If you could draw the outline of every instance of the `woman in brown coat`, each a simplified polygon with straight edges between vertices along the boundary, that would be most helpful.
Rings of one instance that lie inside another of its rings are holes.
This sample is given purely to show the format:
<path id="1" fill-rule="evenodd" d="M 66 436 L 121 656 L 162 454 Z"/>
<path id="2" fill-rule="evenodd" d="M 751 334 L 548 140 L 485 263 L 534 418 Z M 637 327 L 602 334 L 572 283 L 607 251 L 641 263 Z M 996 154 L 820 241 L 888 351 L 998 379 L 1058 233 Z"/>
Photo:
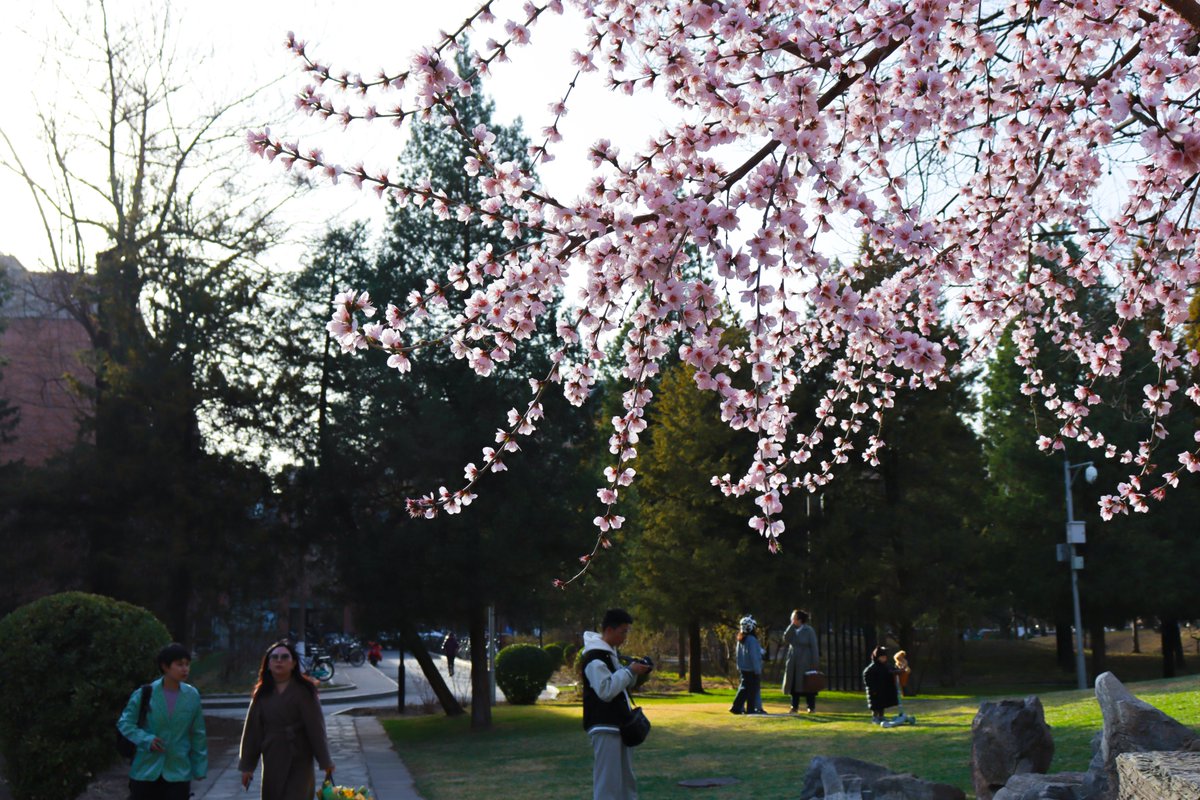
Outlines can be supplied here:
<path id="1" fill-rule="evenodd" d="M 807 672 L 819 669 L 819 655 L 818 640 L 815 632 L 808 622 L 809 617 L 806 611 L 795 609 L 792 614 L 791 623 L 783 634 L 783 643 L 787 648 L 782 691 L 791 698 L 791 713 L 797 712 L 801 695 L 806 699 L 806 712 L 814 713 L 817 693 L 804 691 L 804 677 Z"/>
<path id="2" fill-rule="evenodd" d="M 297 653 L 290 641 L 280 641 L 268 648 L 263 660 L 242 734 L 239 763 L 243 786 L 248 789 L 255 768 L 261 755 L 263 766 L 261 794 L 262 800 L 291 800 L 314 797 L 315 792 L 313 764 L 314 758 L 330 780 L 335 767 L 330 756 L 325 733 L 324 718 L 317 695 L 315 682 L 303 675 Z"/>

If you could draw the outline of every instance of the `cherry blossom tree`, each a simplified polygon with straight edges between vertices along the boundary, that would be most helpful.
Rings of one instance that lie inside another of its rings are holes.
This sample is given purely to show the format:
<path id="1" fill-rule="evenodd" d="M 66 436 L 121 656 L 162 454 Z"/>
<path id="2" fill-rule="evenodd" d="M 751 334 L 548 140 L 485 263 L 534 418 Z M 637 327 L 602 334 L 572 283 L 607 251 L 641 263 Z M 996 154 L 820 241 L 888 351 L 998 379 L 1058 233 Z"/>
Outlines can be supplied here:
<path id="1" fill-rule="evenodd" d="M 777 547 L 782 502 L 792 491 L 820 489 L 851 457 L 877 462 L 880 424 L 901 387 L 937 387 L 953 369 L 974 368 L 1010 330 L 1025 374 L 1023 392 L 1045 406 L 1056 422 L 1038 441 L 1048 451 L 1073 438 L 1126 467 L 1129 476 L 1101 501 L 1103 516 L 1145 510 L 1187 472 L 1200 471 L 1200 432 L 1172 428 L 1173 406 L 1200 402 L 1199 353 L 1181 335 L 1200 276 L 1195 208 L 1200 176 L 1200 5 L 1192 0 L 1010 0 L 570 0 L 586 31 L 573 53 L 579 74 L 601 70 L 616 93 L 658 92 L 678 114 L 639 152 L 624 153 L 602 137 L 590 147 L 592 178 L 573 197 L 551 195 L 531 172 L 494 156 L 492 131 L 461 125 L 455 109 L 470 85 L 453 71 L 453 55 L 464 33 L 485 44 L 470 54 L 475 70 L 485 75 L 510 58 L 535 56 L 542 16 L 566 13 L 562 0 L 530 0 L 498 20 L 494 0 L 411 59 L 407 69 L 370 76 L 333 68 L 291 34 L 286 40 L 312 81 L 296 99 L 300 110 L 346 127 L 435 115 L 471 146 L 462 166 L 488 197 L 476 206 L 452 204 L 437 185 L 394 181 L 386 170 L 342 160 L 261 129 L 248 134 L 250 148 L 269 159 L 425 208 L 432 216 L 493 224 L 516 244 L 505 252 L 486 248 L 388 306 L 381 322 L 363 286 L 338 296 L 330 328 L 347 351 L 380 348 L 399 372 L 419 368 L 421 349 L 444 346 L 485 376 L 542 326 L 554 325 L 561 345 L 550 374 L 532 377 L 533 399 L 514 411 L 462 485 L 412 500 L 412 514 L 452 513 L 471 498 L 480 474 L 501 469 L 541 415 L 540 397 L 551 383 L 580 403 L 594 384 L 609 331 L 632 324 L 624 353 L 624 413 L 614 417 L 608 483 L 600 489 L 597 549 L 622 522 L 614 507 L 629 482 L 649 391 L 670 337 L 683 333 L 679 356 L 695 369 L 696 385 L 719 395 L 724 421 L 756 439 L 755 455 L 743 473 L 713 478 L 721 492 L 754 496 L 760 510 L 749 523 Z M 1144 436 L 1134 449 L 1119 449 L 1091 422 L 1098 381 L 1128 374 L 1126 324 L 1135 319 L 1150 327 L 1154 379 L 1144 387 Z M 864 286 L 862 267 L 830 246 L 839 230 L 898 256 L 895 268 Z M 1118 321 L 1096 335 L 1069 309 L 1075 285 L 1104 287 Z M 834 376 L 813 417 L 801 418 L 791 404 L 800 374 L 813 369 Z M 1041 330 L 1053 349 L 1083 366 L 1081 380 L 1060 386 L 1037 370 Z M 551 105 L 534 160 L 552 159 L 575 81 L 565 79 L 562 100 Z M 580 287 L 569 319 L 547 319 L 544 298 L 568 282 Z M 449 321 L 436 336 L 411 337 L 409 326 L 435 306 L 449 306 Z M 749 343 L 735 347 L 722 344 L 724 301 L 735 306 Z M 685 246 L 696 247 L 713 267 L 707 279 L 684 279 Z M 751 388 L 737 388 L 730 375 L 748 369 Z"/>

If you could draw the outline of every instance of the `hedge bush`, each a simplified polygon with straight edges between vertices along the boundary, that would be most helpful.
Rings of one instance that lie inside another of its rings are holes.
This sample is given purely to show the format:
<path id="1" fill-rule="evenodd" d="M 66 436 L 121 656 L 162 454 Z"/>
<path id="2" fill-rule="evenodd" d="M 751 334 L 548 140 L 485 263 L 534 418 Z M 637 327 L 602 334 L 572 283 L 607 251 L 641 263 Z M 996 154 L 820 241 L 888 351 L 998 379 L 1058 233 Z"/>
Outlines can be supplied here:
<path id="1" fill-rule="evenodd" d="M 542 649 L 550 655 L 554 661 L 554 668 L 556 671 L 564 666 L 566 662 L 565 659 L 564 647 L 563 643 L 553 642 L 545 645 Z"/>
<path id="2" fill-rule="evenodd" d="M 115 761 L 115 723 L 134 689 L 161 674 L 154 661 L 159 649 L 171 640 L 167 630 L 147 609 L 98 595 L 72 592 L 47 597 L 21 607 L 0 620 L 0 747 L 15 800 L 58 800 L 75 797 L 85 789 L 91 777 Z"/>
<path id="3" fill-rule="evenodd" d="M 580 648 L 578 644 L 572 642 L 564 646 L 564 658 L 566 665 L 570 668 L 574 668 L 576 658 Z"/>
<path id="4" fill-rule="evenodd" d="M 497 654 L 495 664 L 496 682 L 511 704 L 522 705 L 534 704 L 555 670 L 553 657 L 543 649 L 534 644 L 515 644 L 504 648 Z"/>

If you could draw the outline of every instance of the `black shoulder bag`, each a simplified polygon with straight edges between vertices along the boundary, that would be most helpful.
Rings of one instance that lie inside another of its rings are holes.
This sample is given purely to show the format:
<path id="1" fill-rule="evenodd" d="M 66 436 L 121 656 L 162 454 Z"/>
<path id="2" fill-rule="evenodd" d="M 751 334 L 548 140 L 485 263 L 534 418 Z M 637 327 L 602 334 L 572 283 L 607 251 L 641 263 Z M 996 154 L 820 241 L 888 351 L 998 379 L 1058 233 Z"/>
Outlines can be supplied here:
<path id="1" fill-rule="evenodd" d="M 136 744 L 124 736 L 118 728 L 116 735 L 116 748 L 119 754 L 127 761 L 132 761 L 137 751 Z M 138 729 L 144 727 L 148 710 L 152 688 L 152 684 L 144 684 L 141 688 L 141 693 L 137 724 Z"/>
<path id="2" fill-rule="evenodd" d="M 645 741 L 651 729 L 651 724 L 640 706 L 634 705 L 628 691 L 625 691 L 630 713 L 626 720 L 619 726 L 620 735 L 625 747 L 636 747 Z"/>

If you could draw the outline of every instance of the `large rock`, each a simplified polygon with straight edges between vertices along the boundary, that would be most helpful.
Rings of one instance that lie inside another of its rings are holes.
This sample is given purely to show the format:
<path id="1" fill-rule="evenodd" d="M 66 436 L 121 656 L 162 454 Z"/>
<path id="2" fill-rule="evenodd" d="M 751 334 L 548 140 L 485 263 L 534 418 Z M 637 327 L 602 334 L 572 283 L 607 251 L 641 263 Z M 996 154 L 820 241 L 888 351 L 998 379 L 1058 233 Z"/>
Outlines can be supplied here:
<path id="1" fill-rule="evenodd" d="M 923 780 L 909 774 L 895 774 L 882 777 L 868 787 L 865 781 L 863 795 L 867 797 L 867 788 L 871 790 L 874 800 L 965 800 L 965 792 L 951 785 Z"/>
<path id="2" fill-rule="evenodd" d="M 1116 757 L 1119 780 L 1119 800 L 1160 800 L 1167 797 L 1176 800 L 1200 800 L 1200 752 L 1173 751 L 1168 752 L 1126 753 Z"/>
<path id="3" fill-rule="evenodd" d="M 1047 775 L 1030 773 L 1014 775 L 1007 783 L 994 794 L 993 800 L 1082 800 L 1081 787 L 1086 777 L 1085 773 L 1076 772 Z"/>
<path id="4" fill-rule="evenodd" d="M 877 800 L 965 800 L 965 793 L 954 786 L 922 780 L 912 775 L 896 773 L 882 766 L 852 758 L 816 756 L 810 763 L 798 800 L 811 800 L 815 798 L 840 798 L 848 783 L 861 783 L 862 797 Z M 853 777 L 859 781 L 849 781 Z"/>
<path id="5" fill-rule="evenodd" d="M 883 766 L 848 757 L 832 756 L 816 756 L 811 761 L 797 800 L 811 800 L 817 798 L 832 797 L 843 790 L 841 776 L 854 776 L 860 778 L 864 786 L 872 784 L 881 778 L 895 773 Z"/>
<path id="6" fill-rule="evenodd" d="M 1191 750 L 1197 747 L 1197 733 L 1134 695 L 1110 672 L 1105 672 L 1096 678 L 1095 693 L 1103 715 L 1103 728 L 1093 745 L 1094 753 L 1081 795 L 1088 800 L 1116 800 L 1118 791 L 1116 757 L 1124 753 Z"/>
<path id="7" fill-rule="evenodd" d="M 972 723 L 972 777 L 977 800 L 992 800 L 997 791 L 1007 783 L 1012 776 L 1030 773 L 1044 773 L 1049 769 L 1054 753 L 1054 745 L 1050 729 L 1045 720 L 1043 707 L 1038 697 L 1030 696 L 1021 701 L 1009 700 L 982 703 Z"/>

